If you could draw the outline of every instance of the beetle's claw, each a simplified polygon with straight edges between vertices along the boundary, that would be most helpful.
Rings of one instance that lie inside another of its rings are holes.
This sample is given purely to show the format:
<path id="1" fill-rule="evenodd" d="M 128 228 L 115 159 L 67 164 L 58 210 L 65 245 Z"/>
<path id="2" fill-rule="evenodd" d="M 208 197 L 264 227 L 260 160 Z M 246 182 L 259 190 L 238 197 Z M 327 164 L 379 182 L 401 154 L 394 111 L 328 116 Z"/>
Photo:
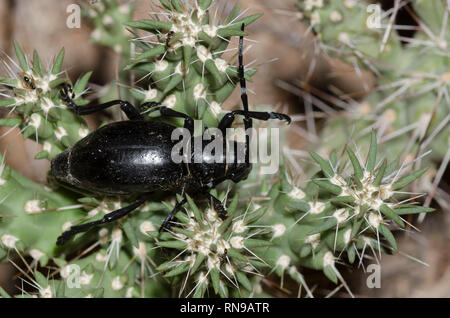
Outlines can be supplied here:
<path id="1" fill-rule="evenodd" d="M 291 117 L 285 114 L 283 114 L 284 116 L 284 120 L 286 120 L 287 124 L 290 125 L 292 120 L 291 121 Z"/>
<path id="2" fill-rule="evenodd" d="M 215 208 L 219 217 L 222 221 L 226 219 L 228 217 L 228 213 L 226 209 L 222 207 L 217 207 Z"/>
<path id="3" fill-rule="evenodd" d="M 271 118 L 274 119 L 285 120 L 289 126 L 290 122 L 291 124 L 291 120 L 290 116 L 287 115 L 282 113 L 271 113 Z"/>
<path id="4" fill-rule="evenodd" d="M 225 213 L 220 213 L 219 216 L 222 221 L 226 220 L 228 217 L 228 215 L 225 210 Z"/>
<path id="5" fill-rule="evenodd" d="M 60 90 L 60 94 L 62 99 L 65 100 L 67 97 L 66 87 L 64 85 Z"/>
<path id="6" fill-rule="evenodd" d="M 69 84 L 65 83 L 64 83 L 60 91 L 60 94 L 63 100 L 66 102 L 71 99 L 75 98 L 75 95 L 72 88 Z"/>
<path id="7" fill-rule="evenodd" d="M 63 233 L 57 238 L 56 245 L 61 246 L 65 244 L 68 240 L 71 237 L 68 234 L 68 232 L 65 232 Z"/>
<path id="8" fill-rule="evenodd" d="M 270 114 L 270 118 L 272 119 L 285 120 L 289 126 L 290 122 L 291 124 L 291 120 L 290 116 L 287 115 L 282 113 L 271 112 Z"/>

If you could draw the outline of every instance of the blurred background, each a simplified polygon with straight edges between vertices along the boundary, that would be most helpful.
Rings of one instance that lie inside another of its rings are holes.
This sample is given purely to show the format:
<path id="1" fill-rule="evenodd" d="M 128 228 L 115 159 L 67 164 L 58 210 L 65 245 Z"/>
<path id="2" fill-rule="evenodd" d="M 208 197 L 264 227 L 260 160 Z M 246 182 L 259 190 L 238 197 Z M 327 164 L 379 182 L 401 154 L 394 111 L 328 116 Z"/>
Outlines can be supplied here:
<path id="1" fill-rule="evenodd" d="M 318 91 L 327 91 L 331 86 L 347 93 L 356 99 L 361 98 L 374 89 L 375 82 L 373 74 L 369 72 L 357 73 L 344 62 L 322 55 L 319 51 L 312 32 L 307 32 L 308 27 L 300 22 L 294 6 L 296 1 L 292 0 L 275 1 L 267 0 L 235 0 L 244 9 L 249 8 L 249 13 L 263 12 L 263 16 L 247 30 L 250 40 L 246 44 L 251 47 L 245 55 L 246 63 L 255 60 L 253 66 L 259 65 L 258 72 L 249 86 L 251 91 L 250 102 L 255 105 L 265 104 L 288 109 L 290 114 L 301 114 L 305 107 L 299 85 L 306 86 Z M 93 71 L 91 86 L 95 89 L 110 82 L 114 78 L 118 68 L 118 60 L 114 52 L 91 43 L 90 36 L 92 29 L 87 21 L 82 20 L 80 28 L 69 29 L 66 25 L 67 6 L 76 0 L 1 0 L 0 5 L 0 49 L 10 56 L 14 56 L 12 42 L 16 39 L 29 55 L 34 49 L 38 50 L 42 59 L 49 62 L 63 46 L 66 50 L 64 66 L 70 78 L 74 79 L 84 72 Z M 381 289 L 370 289 L 366 287 L 367 274 L 357 268 L 348 268 L 345 276 L 355 295 L 361 297 L 450 297 L 450 213 L 438 210 L 418 225 L 421 231 L 417 233 L 400 233 L 399 244 L 402 254 L 395 257 L 383 255 L 381 261 Z M 40 146 L 13 132 L 0 140 L 0 151 L 6 154 L 7 163 L 28 177 L 38 182 L 45 182 L 49 163 L 45 160 L 33 160 L 34 156 L 40 151 Z M 135 20 L 148 17 L 150 10 L 149 2 L 154 0 L 135 0 L 136 7 Z M 10 265 L 4 264 L 0 266 L 0 286 L 6 286 L 11 283 L 14 272 Z M 231 109 L 240 103 L 238 91 L 227 102 L 227 106 Z M 410 15 L 404 9 L 397 17 L 404 24 L 411 23 Z M 297 136 L 291 140 L 299 150 L 306 141 Z M 381 1 L 384 9 L 392 7 L 394 1 Z M 311 272 L 310 277 L 320 280 L 323 274 Z M 424 265 L 405 256 L 412 256 L 428 264 Z M 442 182 L 450 184 L 448 170 Z M 330 285 L 330 290 L 323 290 L 324 296 L 335 287 Z M 338 298 L 348 295 L 337 293 Z"/>

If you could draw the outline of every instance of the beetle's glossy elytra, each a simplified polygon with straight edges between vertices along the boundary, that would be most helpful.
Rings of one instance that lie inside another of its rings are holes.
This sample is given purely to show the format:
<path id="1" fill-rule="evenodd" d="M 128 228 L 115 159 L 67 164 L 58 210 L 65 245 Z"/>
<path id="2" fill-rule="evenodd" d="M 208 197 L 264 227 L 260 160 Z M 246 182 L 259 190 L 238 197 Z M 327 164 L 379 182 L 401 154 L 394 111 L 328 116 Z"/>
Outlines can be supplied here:
<path id="1" fill-rule="evenodd" d="M 183 165 L 174 163 L 171 157 L 171 151 L 176 142 L 171 140 L 171 133 L 175 127 L 165 123 L 149 121 L 123 121 L 106 125 L 98 129 L 74 145 L 57 156 L 52 162 L 51 171 L 58 181 L 98 193 L 115 194 L 148 193 L 152 191 L 178 188 L 183 175 Z"/>

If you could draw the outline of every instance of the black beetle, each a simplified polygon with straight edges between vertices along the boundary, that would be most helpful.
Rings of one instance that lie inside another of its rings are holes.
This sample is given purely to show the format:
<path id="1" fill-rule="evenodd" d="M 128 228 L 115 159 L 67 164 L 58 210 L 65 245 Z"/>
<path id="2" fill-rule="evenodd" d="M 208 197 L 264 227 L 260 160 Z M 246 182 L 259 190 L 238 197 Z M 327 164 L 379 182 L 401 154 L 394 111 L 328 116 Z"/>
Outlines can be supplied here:
<path id="1" fill-rule="evenodd" d="M 249 158 L 249 138 L 247 134 L 244 147 L 238 147 L 238 142 L 233 141 L 234 149 L 245 149 L 245 158 L 243 162 L 237 160 L 237 155 L 228 159 L 226 151 L 226 141 L 223 140 L 224 154 L 219 161 L 211 162 L 205 160 L 200 163 L 175 163 L 171 157 L 172 149 L 177 142 L 171 139 L 172 132 L 176 127 L 166 123 L 144 120 L 140 112 L 127 101 L 115 100 L 100 105 L 80 107 L 73 102 L 73 93 L 70 86 L 64 85 L 60 92 L 62 100 L 79 115 L 90 114 L 118 104 L 130 120 L 112 123 L 99 128 L 54 158 L 51 163 L 51 173 L 57 181 L 77 188 L 105 195 L 141 195 L 141 199 L 130 205 L 107 214 L 103 219 L 72 227 L 59 237 L 56 244 L 61 245 L 76 234 L 85 231 L 94 226 L 114 221 L 130 213 L 150 198 L 150 193 L 157 190 L 169 191 L 180 190 L 184 199 L 177 204 L 159 229 L 167 229 L 174 216 L 186 201 L 185 192 L 204 195 L 211 200 L 220 218 L 226 218 L 226 211 L 221 202 L 209 193 L 210 189 L 227 179 L 237 182 L 246 179 L 251 169 Z M 243 39 L 241 35 L 239 43 L 239 74 L 242 100 L 244 109 L 229 112 L 221 120 L 218 127 L 225 137 L 226 129 L 231 127 L 236 115 L 244 115 L 245 130 L 252 127 L 252 118 L 261 120 L 276 119 L 291 121 L 290 117 L 284 114 L 269 112 L 249 112 L 243 62 Z M 161 116 L 184 118 L 184 128 L 188 129 L 193 137 L 194 120 L 187 115 L 156 103 L 144 103 L 140 108 L 159 109 Z"/>

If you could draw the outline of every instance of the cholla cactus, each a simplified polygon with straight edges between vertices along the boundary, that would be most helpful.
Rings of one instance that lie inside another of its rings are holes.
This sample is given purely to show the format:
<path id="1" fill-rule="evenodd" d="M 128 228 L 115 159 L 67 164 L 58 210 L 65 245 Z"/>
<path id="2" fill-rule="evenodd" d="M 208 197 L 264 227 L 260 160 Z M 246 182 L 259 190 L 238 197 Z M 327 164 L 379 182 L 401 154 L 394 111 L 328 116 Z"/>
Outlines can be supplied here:
<path id="1" fill-rule="evenodd" d="M 86 136 L 89 132 L 83 119 L 75 115 L 62 104 L 59 94 L 59 86 L 67 80 L 62 77 L 62 65 L 64 57 L 64 50 L 61 50 L 51 67 L 45 69 L 37 52 L 34 52 L 31 65 L 18 43 L 15 42 L 15 51 L 19 62 L 18 66 L 13 60 L 10 67 L 5 61 L 4 65 L 10 77 L 0 77 L 0 85 L 4 86 L 1 95 L 6 98 L 0 101 L 0 107 L 11 108 L 10 112 L 14 117 L 3 118 L 0 123 L 4 126 L 19 127 L 25 138 L 30 138 L 44 145 L 43 151 L 38 154 L 38 158 L 52 158 L 63 149 L 72 145 L 80 139 Z M 81 97 L 85 92 L 86 86 L 90 77 L 91 73 L 87 73 L 77 81 L 73 89 L 76 102 L 83 106 L 88 102 Z"/>
<path id="2" fill-rule="evenodd" d="M 142 79 L 151 78 L 148 89 L 144 90 L 139 88 L 134 89 L 130 92 L 141 102 L 155 101 L 188 114 L 197 119 L 202 119 L 207 126 L 212 127 L 216 126 L 224 112 L 221 105 L 233 91 L 238 80 L 237 68 L 221 57 L 228 50 L 229 40 L 232 36 L 239 36 L 244 34 L 240 29 L 242 24 L 248 25 L 258 18 L 259 14 L 247 16 L 242 18 L 237 7 L 232 11 L 230 16 L 222 21 L 217 21 L 218 17 L 209 13 L 219 1 L 187 1 L 173 0 L 171 1 L 161 1 L 164 11 L 156 15 L 154 19 L 127 23 L 129 26 L 148 31 L 152 34 L 136 39 L 135 44 L 142 50 L 129 67 L 136 70 L 145 72 Z M 246 74 L 247 79 L 256 72 L 248 68 Z"/>
<path id="3" fill-rule="evenodd" d="M 367 10 L 369 4 L 365 1 L 347 0 L 343 6 L 334 1 L 302 1 L 298 5 L 304 18 L 317 33 L 325 52 L 337 55 L 350 63 L 358 74 L 364 69 L 371 71 L 377 76 L 377 88 L 364 99 L 359 101 L 352 100 L 340 105 L 344 110 L 331 115 L 321 134 L 319 151 L 330 153 L 330 149 L 338 144 L 344 145 L 351 139 L 366 138 L 371 129 L 376 129 L 380 142 L 386 145 L 394 156 L 400 156 L 402 160 L 412 160 L 416 158 L 428 165 L 433 165 L 428 158 L 443 162 L 441 168 L 430 169 L 430 174 L 443 171 L 449 162 L 450 154 L 447 150 L 450 142 L 450 131 L 448 111 L 450 110 L 448 61 L 450 33 L 447 18 L 450 10 L 448 1 L 410 1 L 417 15 L 413 17 L 419 25 L 412 38 L 396 35 L 395 18 L 400 7 L 394 6 L 390 13 L 384 12 L 378 7 L 380 15 L 380 25 L 375 25 L 376 11 Z M 435 180 L 417 185 L 416 190 L 434 193 L 440 179 L 439 172 Z M 432 152 L 425 160 L 421 157 L 431 148 Z M 428 197 L 427 206 L 432 200 Z"/>
<path id="4" fill-rule="evenodd" d="M 372 133 L 370 150 L 364 165 L 355 153 L 348 147 L 348 161 L 338 162 L 334 156 L 327 161 L 315 153 L 310 154 L 321 168 L 320 174 L 312 179 L 313 184 L 318 187 L 312 186 L 304 200 L 308 201 L 308 207 L 301 207 L 300 211 L 304 212 L 306 217 L 310 214 L 316 214 L 316 218 L 329 215 L 329 218 L 312 231 L 309 235 L 320 234 L 326 240 L 330 238 L 330 233 L 335 235 L 334 240 L 328 240 L 327 244 L 329 248 L 340 251 L 348 245 L 354 237 L 357 244 L 364 244 L 365 236 L 360 235 L 367 231 L 375 233 L 378 239 L 378 232 L 388 241 L 395 252 L 397 247 L 393 236 L 386 225 L 393 222 L 402 228 L 406 225 L 400 215 L 427 212 L 433 211 L 428 208 L 405 204 L 408 200 L 397 202 L 394 196 L 404 188 L 422 175 L 427 168 L 421 169 L 403 176 L 409 169 L 403 165 L 396 170 L 397 161 L 388 164 L 387 159 L 377 162 L 376 150 L 377 146 L 375 132 Z M 350 160 L 353 170 L 352 174 L 346 171 Z M 375 249 L 382 249 L 379 241 Z M 354 251 L 352 255 L 350 260 L 354 258 Z"/>
<path id="5" fill-rule="evenodd" d="M 267 266 L 264 260 L 255 256 L 255 251 L 272 244 L 264 237 L 269 231 L 263 227 L 258 227 L 256 223 L 266 210 L 262 207 L 257 209 L 253 206 L 247 206 L 246 210 L 238 206 L 237 195 L 228 208 L 229 217 L 222 221 L 211 206 L 204 212 L 188 197 L 189 208 L 186 213 L 180 213 L 176 215 L 177 221 L 170 234 L 162 236 L 157 244 L 162 247 L 173 250 L 174 257 L 170 257 L 170 261 L 164 262 L 157 269 L 165 272 L 164 277 L 174 277 L 175 283 L 181 286 L 179 295 L 203 297 L 212 285 L 213 293 L 225 298 L 233 295 L 243 296 L 253 292 L 253 286 L 248 276 L 257 276 L 261 269 Z"/>
<path id="6" fill-rule="evenodd" d="M 365 253 L 370 250 L 374 252 L 374 257 L 378 259 L 377 253 L 385 252 L 392 254 L 398 250 L 397 243 L 391 230 L 404 227 L 406 222 L 401 216 L 407 214 L 426 213 L 434 210 L 416 204 L 410 199 L 404 199 L 406 192 L 401 190 L 422 175 L 426 169 L 411 171 L 411 165 L 397 166 L 397 160 L 390 164 L 385 159 L 377 161 L 377 150 L 376 133 L 372 132 L 370 149 L 366 159 L 360 158 L 359 154 L 347 148 L 348 158 L 342 154 L 339 158 L 337 152 L 333 152 L 329 160 L 324 159 L 312 151 L 311 155 L 321 170 L 303 187 L 298 186 L 284 176 L 279 184 L 274 186 L 269 194 L 272 199 L 272 213 L 263 217 L 263 223 L 270 226 L 274 229 L 272 241 L 275 245 L 258 255 L 271 265 L 276 273 L 282 277 L 287 274 L 306 287 L 304 279 L 298 271 L 298 265 L 323 271 L 326 276 L 336 284 L 339 280 L 348 288 L 335 264 L 343 259 L 344 254 L 351 264 L 359 256 L 359 265 L 363 265 L 362 261 Z M 383 238 L 387 243 L 382 242 Z"/>
<path id="7" fill-rule="evenodd" d="M 69 223 L 81 218 L 76 201 L 64 194 L 43 185 L 37 184 L 19 174 L 4 164 L 3 158 L 1 158 L 0 173 L 0 195 L 1 199 L 0 208 L 0 256 L 2 260 L 9 255 L 13 257 L 16 252 L 31 256 L 35 263 L 39 262 L 40 266 L 45 266 L 51 258 L 59 252 L 54 243 L 56 239 Z M 69 246 L 67 251 L 72 250 Z"/>
<path id="8" fill-rule="evenodd" d="M 91 34 L 91 39 L 94 43 L 111 48 L 117 53 L 128 59 L 131 53 L 131 43 L 132 35 L 128 30 L 123 27 L 123 24 L 132 20 L 133 14 L 135 9 L 133 2 L 128 2 L 121 5 L 115 0 L 109 0 L 105 1 L 88 1 L 84 7 L 84 13 L 92 23 L 94 28 Z"/>
<path id="9" fill-rule="evenodd" d="M 298 2 L 297 6 L 300 11 L 300 16 L 301 20 L 309 24 L 321 41 L 320 45 L 329 53 L 340 57 L 356 65 L 361 65 L 366 68 L 371 67 L 370 58 L 376 58 L 384 60 L 391 60 L 400 48 L 400 41 L 391 37 L 385 38 L 377 20 L 378 16 L 376 10 L 368 10 L 368 2 L 364 0 L 346 0 L 339 2 L 328 0 L 307 0 Z M 380 50 L 380 43 L 382 43 L 382 50 Z"/>

